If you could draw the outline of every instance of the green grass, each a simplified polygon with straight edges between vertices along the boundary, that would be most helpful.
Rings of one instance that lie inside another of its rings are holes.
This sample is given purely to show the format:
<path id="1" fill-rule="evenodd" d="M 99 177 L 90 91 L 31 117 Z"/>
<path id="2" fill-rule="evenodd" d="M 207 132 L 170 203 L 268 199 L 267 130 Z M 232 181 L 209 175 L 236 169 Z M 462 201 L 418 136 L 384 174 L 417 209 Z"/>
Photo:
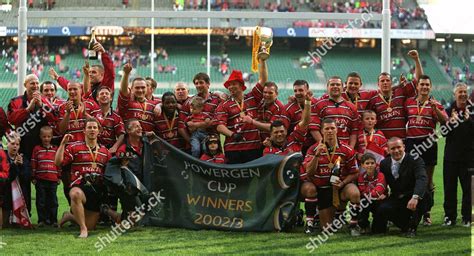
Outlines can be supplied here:
<path id="1" fill-rule="evenodd" d="M 302 228 L 297 229 L 290 233 L 248 233 L 213 231 L 192 231 L 181 229 L 168 229 L 156 227 L 141 227 L 132 230 L 119 237 L 102 251 L 107 254 L 134 255 L 141 253 L 166 254 L 219 254 L 223 253 L 236 254 L 299 254 L 308 252 L 305 247 L 310 237 L 302 233 Z M 435 199 L 435 205 L 432 211 L 433 223 L 432 227 L 424 227 L 420 225 L 417 237 L 410 239 L 403 237 L 397 228 L 392 228 L 388 235 L 364 236 L 355 238 L 350 237 L 346 229 L 342 230 L 316 249 L 316 253 L 380 255 L 428 255 L 435 254 L 458 255 L 469 255 L 471 251 L 470 229 L 459 225 L 455 227 L 442 227 L 443 210 L 442 205 L 443 200 L 442 181 L 442 153 L 444 149 L 444 139 L 439 143 L 439 163 L 435 172 L 435 183 L 437 187 Z M 77 239 L 78 228 L 69 227 L 61 229 L 46 228 L 33 230 L 4 229 L 0 231 L 0 236 L 7 245 L 0 249 L 0 255 L 21 254 L 90 254 L 98 252 L 95 245 L 100 237 L 105 236 L 110 231 L 110 227 L 101 227 L 91 232 L 88 239 Z M 60 213 L 67 209 L 67 204 L 61 191 L 57 190 L 60 200 Z M 36 210 L 33 209 L 33 219 L 36 224 Z"/>

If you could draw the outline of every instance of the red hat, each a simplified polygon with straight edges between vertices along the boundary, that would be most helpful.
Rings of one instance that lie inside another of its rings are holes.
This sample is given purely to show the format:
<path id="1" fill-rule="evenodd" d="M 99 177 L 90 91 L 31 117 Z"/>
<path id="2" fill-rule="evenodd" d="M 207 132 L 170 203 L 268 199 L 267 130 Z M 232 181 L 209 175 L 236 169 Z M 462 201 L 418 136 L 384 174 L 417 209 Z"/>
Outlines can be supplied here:
<path id="1" fill-rule="evenodd" d="M 233 70 L 227 81 L 224 84 L 225 88 L 229 88 L 228 87 L 231 81 L 236 81 L 240 82 L 243 89 L 245 92 L 246 88 L 245 83 L 243 79 L 242 72 L 239 70 Z"/>

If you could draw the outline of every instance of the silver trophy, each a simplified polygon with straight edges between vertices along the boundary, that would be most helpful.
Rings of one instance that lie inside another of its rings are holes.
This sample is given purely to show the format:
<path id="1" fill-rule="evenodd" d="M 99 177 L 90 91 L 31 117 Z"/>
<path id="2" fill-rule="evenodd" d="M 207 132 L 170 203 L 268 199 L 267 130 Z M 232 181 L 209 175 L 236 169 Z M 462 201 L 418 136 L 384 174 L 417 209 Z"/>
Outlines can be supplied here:
<path id="1" fill-rule="evenodd" d="M 269 48 L 272 46 L 273 40 L 273 33 L 271 28 L 265 27 L 260 27 L 260 28 L 257 33 L 258 38 L 259 36 L 260 42 L 260 47 L 257 55 L 259 59 L 263 60 L 267 60 L 270 56 L 269 52 Z"/>

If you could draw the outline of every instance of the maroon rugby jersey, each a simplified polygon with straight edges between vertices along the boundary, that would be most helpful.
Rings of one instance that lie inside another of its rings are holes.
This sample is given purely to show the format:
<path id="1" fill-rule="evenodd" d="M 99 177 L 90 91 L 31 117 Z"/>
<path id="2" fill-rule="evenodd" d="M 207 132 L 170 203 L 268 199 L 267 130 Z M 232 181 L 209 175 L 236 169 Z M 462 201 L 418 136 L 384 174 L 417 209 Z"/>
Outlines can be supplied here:
<path id="1" fill-rule="evenodd" d="M 401 86 L 396 86 L 392 88 L 392 100 L 390 106 L 392 110 L 391 112 L 387 111 L 388 105 L 384 101 L 381 94 L 378 94 L 372 97 L 367 108 L 375 111 L 377 115 L 377 122 L 376 127 L 382 131 L 387 139 L 394 137 L 398 137 L 404 139 L 406 136 L 406 115 L 404 105 L 407 98 L 416 96 L 416 89 L 417 81 L 415 80 L 409 83 L 408 82 Z M 384 100 L 388 102 L 389 98 Z"/>
<path id="2" fill-rule="evenodd" d="M 375 90 L 360 90 L 358 94 L 357 98 L 351 98 L 347 92 L 347 91 L 342 94 L 342 96 L 345 100 L 349 101 L 355 105 L 357 110 L 360 115 L 367 109 L 368 104 L 370 100 L 373 96 L 377 95 L 378 92 Z M 329 99 L 329 95 L 326 93 L 320 98 L 323 99 Z"/>
<path id="3" fill-rule="evenodd" d="M 121 92 L 118 98 L 118 106 L 117 104 L 118 114 L 121 116 L 124 123 L 131 119 L 138 119 L 141 124 L 142 128 L 144 132 L 149 132 L 154 130 L 154 114 L 153 109 L 154 111 L 155 105 L 152 101 L 145 99 L 146 100 L 142 103 L 136 100 L 131 100 L 130 93 L 128 96 L 124 96 Z"/>
<path id="4" fill-rule="evenodd" d="M 48 124 L 53 130 L 53 141 L 60 141 L 62 136 L 60 132 L 59 131 L 58 124 L 57 120 L 51 121 L 48 120 Z M 59 118 L 59 107 L 66 102 L 66 100 L 56 96 L 51 100 L 51 103 L 54 109 L 53 112 L 57 117 L 58 120 Z"/>
<path id="5" fill-rule="evenodd" d="M 216 110 L 218 106 L 222 101 L 220 97 L 215 94 L 211 93 L 209 93 L 209 97 L 208 98 L 204 100 L 204 104 L 202 112 L 208 114 L 211 118 L 211 119 L 215 118 Z M 191 115 L 190 107 L 193 99 L 196 95 L 195 96 L 188 98 L 184 103 L 181 108 L 179 115 L 179 128 L 186 128 L 185 119 L 186 121 L 187 117 Z M 215 133 L 215 128 L 211 128 L 209 131 L 214 131 Z"/>
<path id="6" fill-rule="evenodd" d="M 359 174 L 358 181 L 357 180 L 359 190 L 361 194 L 361 198 L 363 195 L 367 195 L 373 198 L 377 198 L 384 194 L 387 195 L 387 188 L 385 179 L 384 175 L 381 171 L 377 171 L 375 172 L 373 177 L 369 176 L 366 172 L 362 173 Z"/>
<path id="7" fill-rule="evenodd" d="M 335 163 L 338 157 L 342 157 L 340 163 L 341 173 L 340 178 L 343 179 L 351 174 L 358 173 L 357 162 L 356 164 L 355 154 L 354 150 L 350 148 L 347 144 L 339 142 L 334 153 L 331 163 Z M 330 163 L 330 159 L 333 152 L 331 150 L 329 155 L 327 151 L 323 151 L 319 157 L 318 166 L 313 178 L 313 182 L 317 187 L 330 186 L 330 182 L 331 170 L 328 165 Z M 315 156 L 316 148 L 319 143 L 317 143 L 308 149 L 307 154 L 304 160 L 303 164 L 304 168 L 301 168 L 301 178 L 308 178 L 306 171 L 307 166 L 310 162 Z"/>
<path id="8" fill-rule="evenodd" d="M 91 154 L 88 147 L 84 141 L 76 143 L 67 146 L 64 152 L 64 158 L 62 163 L 62 167 L 66 165 L 71 164 L 71 187 L 82 183 L 82 176 L 86 174 L 95 173 L 99 175 L 99 176 L 103 176 L 104 171 L 105 167 L 111 156 L 108 150 L 104 146 L 98 145 L 97 153 L 95 161 L 96 165 L 94 169 L 93 164 L 93 155 L 96 153 Z"/>
<path id="9" fill-rule="evenodd" d="M 431 106 L 430 102 L 425 102 L 425 105 L 417 101 L 417 99 L 413 97 L 406 100 L 405 106 L 405 110 L 407 114 L 407 138 L 427 138 L 430 134 L 435 132 L 436 124 L 439 121 L 435 110 Z M 436 101 L 436 106 L 447 118 L 447 113 L 445 112 L 444 108 L 440 103 Z"/>
<path id="10" fill-rule="evenodd" d="M 55 157 L 58 147 L 53 145 L 47 148 L 41 145 L 38 145 L 34 147 L 31 160 L 32 174 L 33 179 L 40 180 L 46 180 L 56 182 L 58 181 L 61 175 L 61 170 L 54 164 Z"/>
<path id="11" fill-rule="evenodd" d="M 221 153 L 214 156 L 209 156 L 209 155 L 204 153 L 201 157 L 200 159 L 207 162 L 210 162 L 218 164 L 225 164 L 225 155 Z"/>
<path id="12" fill-rule="evenodd" d="M 276 120 L 280 120 L 284 123 L 284 127 L 288 129 L 289 125 L 289 120 L 286 113 L 284 105 L 277 98 L 277 100 L 269 105 L 266 105 L 263 100 L 261 102 L 258 108 L 258 115 L 256 119 L 258 121 L 264 123 L 271 123 Z M 261 140 L 264 141 L 270 135 L 269 132 L 264 131 L 260 131 L 261 136 Z"/>
<path id="13" fill-rule="evenodd" d="M 224 145 L 224 151 L 237 151 L 257 149 L 261 149 L 260 133 L 258 129 L 252 124 L 243 123 L 240 114 L 241 112 L 239 103 L 232 97 L 219 105 L 216 111 L 216 116 L 217 124 L 226 126 L 230 131 L 240 133 L 244 138 L 241 142 L 236 142 L 230 137 L 226 137 Z M 258 82 L 252 90 L 252 91 L 244 95 L 244 104 L 243 108 L 245 113 L 255 119 L 258 115 L 258 106 L 263 97 L 262 94 L 263 88 Z"/>
<path id="14" fill-rule="evenodd" d="M 206 119 L 212 119 L 210 115 L 204 112 L 197 114 L 192 114 L 186 118 L 185 123 L 186 124 L 191 121 L 194 122 L 205 122 Z"/>
<path id="15" fill-rule="evenodd" d="M 70 140 L 68 144 L 73 142 L 84 141 L 85 137 L 84 132 L 86 116 L 83 112 L 79 112 L 76 108 L 74 111 L 71 111 L 67 129 L 64 134 L 68 133 L 73 135 L 73 139 Z M 85 112 L 90 115 L 94 111 L 98 109 L 98 105 L 94 101 L 90 100 L 84 100 L 83 103 L 85 107 Z M 66 102 L 59 107 L 59 122 L 63 120 L 66 113 Z"/>
<path id="16" fill-rule="evenodd" d="M 302 129 L 298 124 L 290 135 L 288 135 L 286 143 L 281 147 L 272 146 L 268 147 L 265 147 L 264 152 L 263 150 L 263 155 L 271 154 L 282 155 L 287 155 L 290 153 L 297 152 L 301 152 L 305 139 L 306 133 L 306 129 Z"/>
<path id="17" fill-rule="evenodd" d="M 155 118 L 155 133 L 160 137 L 167 141 L 167 142 L 180 149 L 185 149 L 187 145 L 185 140 L 179 135 L 178 130 L 178 120 L 179 118 L 177 110 L 174 116 L 174 122 L 172 118 L 168 120 L 164 112 L 161 113 L 161 115 Z"/>
<path id="18" fill-rule="evenodd" d="M 348 144 L 349 142 L 350 135 L 357 134 L 359 130 L 361 125 L 360 121 L 360 117 L 356 109 L 355 105 L 345 100 L 341 101 L 337 103 L 331 99 L 322 99 L 315 104 L 312 108 L 311 114 L 312 120 L 309 126 L 309 130 L 320 131 L 321 127 L 321 121 L 325 118 L 331 118 L 336 121 L 337 129 L 337 136 L 340 141 L 344 143 Z"/>
<path id="19" fill-rule="evenodd" d="M 288 134 L 292 134 L 291 133 L 299 122 L 301 121 L 303 109 L 304 109 L 304 105 L 302 108 L 295 100 L 295 102 L 286 104 L 285 107 L 285 111 L 287 115 L 287 119 L 289 123 Z M 308 132 L 306 136 L 306 139 L 304 143 L 304 147 L 308 148 L 315 143 L 315 141 L 311 134 Z M 319 100 L 311 96 L 311 106 L 314 106 L 318 101 Z"/>
<path id="20" fill-rule="evenodd" d="M 100 123 L 102 127 L 102 131 L 99 135 L 98 139 L 99 143 L 100 143 L 110 149 L 114 145 L 118 138 L 121 134 L 125 134 L 124 124 L 121 117 L 118 114 L 118 113 L 110 109 L 108 113 L 104 116 L 101 109 L 99 109 L 92 112 L 92 114 Z"/>
<path id="21" fill-rule="evenodd" d="M 363 129 L 358 133 L 356 148 L 357 153 L 364 154 L 366 150 L 366 142 L 367 144 L 372 143 L 374 143 L 380 148 L 385 150 L 387 146 L 387 144 L 386 146 L 387 140 L 384 135 L 380 130 L 375 130 L 373 134 L 371 134 Z"/>

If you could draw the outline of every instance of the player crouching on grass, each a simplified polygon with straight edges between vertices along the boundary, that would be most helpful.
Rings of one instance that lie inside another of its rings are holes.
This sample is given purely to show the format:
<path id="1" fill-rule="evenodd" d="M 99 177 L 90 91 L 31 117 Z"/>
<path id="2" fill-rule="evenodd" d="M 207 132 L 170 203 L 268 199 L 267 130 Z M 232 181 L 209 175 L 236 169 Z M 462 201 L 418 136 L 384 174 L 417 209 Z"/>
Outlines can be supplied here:
<path id="1" fill-rule="evenodd" d="M 71 164 L 71 189 L 69 193 L 71 200 L 71 211 L 64 213 L 59 225 L 61 226 L 70 221 L 76 222 L 80 227 L 80 238 L 88 238 L 88 231 L 95 228 L 100 216 L 100 207 L 105 189 L 103 182 L 103 175 L 106 165 L 110 158 L 110 153 L 106 148 L 98 143 L 97 139 L 101 129 L 99 121 L 94 118 L 88 118 L 85 122 L 85 126 L 84 130 L 85 136 L 85 140 L 72 144 L 67 145 L 69 141 L 74 137 L 70 134 L 66 134 L 60 144 L 55 157 L 55 164 L 59 167 Z"/>
<path id="2" fill-rule="evenodd" d="M 357 187 L 353 182 L 357 181 L 358 173 L 354 150 L 344 143 L 337 140 L 337 128 L 335 120 L 330 118 L 325 118 L 321 124 L 321 130 L 323 137 L 323 141 L 316 143 L 308 149 L 303 165 L 306 171 L 306 179 L 303 183 L 300 190 L 303 197 L 308 198 L 318 198 L 317 202 L 320 215 L 320 225 L 322 229 L 328 229 L 334 219 L 335 211 L 345 205 L 345 202 L 350 201 L 356 209 L 360 202 L 360 194 Z M 308 202 L 308 200 L 305 204 L 307 216 L 313 216 L 316 210 L 316 201 Z M 356 236 L 360 234 L 358 230 L 357 219 L 353 218 L 350 225 L 351 235 Z M 314 226 L 312 222 L 308 220 L 306 225 L 305 232 L 309 234 L 314 233 Z M 335 175 L 335 180 L 330 177 Z"/>

